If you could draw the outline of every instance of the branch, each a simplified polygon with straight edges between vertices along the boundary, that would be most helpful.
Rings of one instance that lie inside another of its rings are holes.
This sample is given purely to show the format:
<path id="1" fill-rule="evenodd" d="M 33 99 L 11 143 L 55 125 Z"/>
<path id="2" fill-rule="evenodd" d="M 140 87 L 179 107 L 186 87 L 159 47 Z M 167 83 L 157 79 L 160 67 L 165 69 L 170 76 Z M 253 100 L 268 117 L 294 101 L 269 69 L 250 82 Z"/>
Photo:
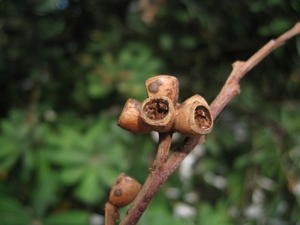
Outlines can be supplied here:
<path id="1" fill-rule="evenodd" d="M 159 162 L 151 171 L 138 195 L 120 225 L 132 225 L 136 224 L 158 189 L 179 166 L 184 159 L 193 149 L 198 144 L 202 144 L 205 140 L 203 135 L 201 136 L 195 136 L 186 139 L 183 145 L 173 152 L 166 161 L 156 158 L 155 162 Z M 224 108 L 236 95 L 240 93 L 240 89 L 239 82 L 244 76 L 247 73 L 273 51 L 285 43 L 286 41 L 300 33 L 300 21 L 291 29 L 276 39 L 270 41 L 260 49 L 246 61 L 236 61 L 233 65 L 233 69 L 223 87 L 210 106 L 213 119 L 215 120 L 216 118 Z M 171 142 L 171 137 L 161 139 L 158 148 L 160 152 L 168 152 Z M 161 154 L 158 153 L 157 156 Z"/>
<path id="2" fill-rule="evenodd" d="M 105 205 L 105 225 L 115 225 L 116 222 L 119 218 L 119 213 L 116 207 L 110 203 L 108 201 Z"/>
<path id="3" fill-rule="evenodd" d="M 172 134 L 168 133 L 159 133 L 159 145 L 158 145 L 156 157 L 150 170 L 155 171 L 153 170 L 160 169 L 158 167 L 163 164 L 167 161 L 171 144 L 172 138 Z"/>
<path id="4" fill-rule="evenodd" d="M 250 71 L 254 67 L 273 51 L 285 43 L 286 41 L 300 33 L 300 21 L 294 25 L 295 26 L 282 35 L 276 39 L 270 41 L 266 44 L 253 55 L 246 61 L 236 61 L 233 65 L 233 69 L 228 78 L 222 89 L 218 95 L 214 100 L 211 105 L 211 109 L 213 118 L 215 119 L 223 109 L 231 100 L 234 96 L 240 93 L 240 88 L 239 83 L 240 79 L 244 77 L 246 73 Z"/>

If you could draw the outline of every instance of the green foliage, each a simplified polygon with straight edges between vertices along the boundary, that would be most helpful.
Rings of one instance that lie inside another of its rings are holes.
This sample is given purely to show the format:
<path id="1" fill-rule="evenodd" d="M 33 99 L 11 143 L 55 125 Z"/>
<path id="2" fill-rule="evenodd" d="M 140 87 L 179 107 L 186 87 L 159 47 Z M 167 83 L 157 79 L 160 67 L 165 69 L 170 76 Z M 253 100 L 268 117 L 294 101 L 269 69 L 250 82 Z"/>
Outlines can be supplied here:
<path id="1" fill-rule="evenodd" d="M 87 212 L 81 211 L 76 210 L 78 211 L 72 210 L 74 211 L 70 211 L 63 213 L 58 213 L 51 216 L 46 219 L 45 222 L 46 225 L 87 225 L 89 224 L 89 220 Z"/>
<path id="2" fill-rule="evenodd" d="M 104 114 L 99 117 L 79 124 L 75 124 L 67 122 L 59 122 L 55 127 L 48 123 L 44 123 L 40 122 L 34 125 L 30 124 L 22 119 L 23 114 L 16 111 L 11 113 L 10 120 L 3 121 L 2 125 L 0 143 L 3 148 L 0 159 L 1 165 L 1 169 L 0 173 L 5 177 L 16 169 L 21 172 L 17 173 L 18 182 L 28 188 L 33 188 L 32 192 L 25 193 L 24 199 L 31 200 L 35 215 L 39 217 L 44 216 L 48 209 L 61 201 L 62 193 L 67 189 L 73 198 L 87 205 L 96 206 L 106 197 L 108 187 L 113 183 L 120 171 L 127 171 L 129 167 L 126 160 L 127 148 L 134 148 L 134 140 L 133 136 L 123 131 L 115 125 L 113 118 Z M 60 218 L 55 216 L 53 219 L 49 219 L 50 224 Z M 121 164 L 120 159 L 126 159 Z M 66 222 L 66 224 L 72 224 L 72 222 Z M 62 216 L 66 216 L 72 218 L 67 214 Z"/>
<path id="3" fill-rule="evenodd" d="M 4 225 L 14 225 L 25 224 L 29 224 L 30 218 L 30 217 L 27 210 L 14 198 L 0 195 L 0 209 L 1 223 Z"/>
<path id="4" fill-rule="evenodd" d="M 187 222 L 181 219 L 177 218 L 176 218 L 170 214 L 169 210 L 166 207 L 157 205 L 153 207 L 152 210 L 147 211 L 143 217 L 142 216 L 141 224 L 148 225 L 158 225 L 163 223 L 166 224 L 170 224 L 179 225 L 184 223 Z"/>
<path id="5" fill-rule="evenodd" d="M 0 224 L 7 225 L 39 224 L 44 225 L 99 224 L 110 187 L 119 173 L 125 172 L 142 182 L 146 177 L 155 144 L 150 135 L 135 135 L 121 129 L 115 124 L 127 97 L 142 100 L 146 97 L 144 82 L 148 77 L 159 74 L 176 75 L 180 81 L 180 100 L 199 92 L 211 103 L 222 86 L 231 69 L 230 64 L 237 59 L 244 60 L 269 40 L 282 33 L 299 20 L 300 4 L 299 0 L 207 1 L 186 0 L 168 1 L 158 9 L 152 24 L 144 24 L 138 1 L 54 0 L 28 1 L 13 1 L 1 0 L 0 5 L 0 78 Z M 181 171 L 172 176 L 141 219 L 140 224 L 299 224 L 300 144 L 299 90 L 300 78 L 300 38 L 296 37 L 273 53 L 241 81 L 241 94 L 230 103 L 216 121 L 214 131 L 208 135 L 202 152 L 193 154 L 190 174 L 186 177 Z M 176 210 L 178 203 L 183 203 L 195 211 L 178 214 Z M 92 223 L 94 216 L 99 218 Z"/>
<path id="6" fill-rule="evenodd" d="M 223 224 L 224 225 L 232 225 L 230 217 L 228 214 L 228 207 L 225 206 L 224 203 L 220 203 L 217 207 L 213 208 L 209 205 L 208 204 L 204 204 L 200 207 L 198 217 L 198 223 L 199 225 L 203 224 L 203 225 L 207 223 L 207 221 L 210 221 L 210 224 L 213 225 Z"/>

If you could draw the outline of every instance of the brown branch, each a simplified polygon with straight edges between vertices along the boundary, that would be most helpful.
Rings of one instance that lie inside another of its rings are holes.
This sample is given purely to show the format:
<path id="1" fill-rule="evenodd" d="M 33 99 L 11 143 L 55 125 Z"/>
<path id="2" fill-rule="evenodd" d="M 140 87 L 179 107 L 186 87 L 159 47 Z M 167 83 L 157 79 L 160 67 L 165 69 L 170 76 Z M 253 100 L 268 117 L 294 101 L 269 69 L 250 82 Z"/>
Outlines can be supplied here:
<path id="1" fill-rule="evenodd" d="M 161 185 L 165 182 L 168 176 L 162 174 L 162 165 L 164 165 L 167 159 L 166 157 L 169 151 L 171 144 L 172 139 L 171 138 L 171 134 L 167 133 L 160 133 L 158 149 L 155 159 L 151 168 L 150 169 L 150 173 L 147 178 L 142 188 L 133 203 L 127 214 L 121 224 L 125 223 L 126 224 L 136 224 L 138 220 L 150 202 L 156 192 Z M 132 215 L 126 219 L 128 215 Z"/>
<path id="2" fill-rule="evenodd" d="M 173 152 L 166 161 L 162 160 L 157 161 L 156 167 L 151 171 L 144 184 L 140 192 L 120 225 L 132 225 L 136 224 L 150 202 L 156 192 L 159 188 L 178 167 L 183 160 L 193 149 L 196 145 L 204 143 L 204 135 L 187 138 L 183 145 Z M 238 61 L 233 64 L 233 69 L 223 87 L 217 96 L 211 104 L 211 112 L 214 120 L 224 108 L 232 99 L 235 96 L 240 93 L 240 89 L 239 82 L 242 77 L 274 50 L 285 43 L 289 39 L 299 34 L 300 32 L 300 23 L 297 23 L 294 27 L 276 39 L 270 41 L 260 49 L 246 61 Z M 159 152 L 168 152 L 171 142 L 171 138 L 163 138 L 158 146 Z M 165 150 L 162 148 L 168 148 Z"/>
<path id="3" fill-rule="evenodd" d="M 159 145 L 158 145 L 156 157 L 153 163 L 151 170 L 160 169 L 156 167 L 158 167 L 163 164 L 167 161 L 171 144 L 172 138 L 172 134 L 168 133 L 159 133 Z"/>
<path id="4" fill-rule="evenodd" d="M 105 205 L 105 225 L 115 225 L 116 222 L 119 218 L 119 213 L 116 207 L 110 203 L 108 201 Z"/>

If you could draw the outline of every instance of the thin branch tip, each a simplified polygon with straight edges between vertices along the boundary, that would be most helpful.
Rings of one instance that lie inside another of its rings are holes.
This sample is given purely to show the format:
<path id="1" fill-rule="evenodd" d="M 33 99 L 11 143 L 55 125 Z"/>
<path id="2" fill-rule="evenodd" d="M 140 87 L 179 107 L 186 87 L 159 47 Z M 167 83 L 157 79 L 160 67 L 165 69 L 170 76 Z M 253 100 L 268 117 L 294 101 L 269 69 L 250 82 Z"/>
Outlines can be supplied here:
<path id="1" fill-rule="evenodd" d="M 294 27 L 294 28 L 298 30 L 298 28 L 300 32 L 300 22 L 297 22 Z"/>

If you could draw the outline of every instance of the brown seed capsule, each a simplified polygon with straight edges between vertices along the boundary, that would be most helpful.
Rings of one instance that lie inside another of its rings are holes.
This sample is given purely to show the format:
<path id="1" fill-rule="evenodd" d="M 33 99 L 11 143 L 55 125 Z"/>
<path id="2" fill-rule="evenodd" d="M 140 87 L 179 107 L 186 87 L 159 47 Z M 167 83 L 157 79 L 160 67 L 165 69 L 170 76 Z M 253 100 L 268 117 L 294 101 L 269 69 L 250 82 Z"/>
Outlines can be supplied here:
<path id="1" fill-rule="evenodd" d="M 167 97 L 173 101 L 174 104 L 178 99 L 179 87 L 179 83 L 176 77 L 167 75 L 160 75 L 148 79 L 147 81 L 146 79 L 146 85 L 148 96 L 149 97 L 159 97 L 163 96 Z"/>
<path id="2" fill-rule="evenodd" d="M 118 121 L 118 125 L 123 128 L 130 131 L 138 133 L 145 133 L 149 132 L 153 129 L 152 128 L 144 122 L 140 116 L 140 112 L 141 104 L 140 102 L 134 99 L 128 99 L 122 111 Z"/>
<path id="3" fill-rule="evenodd" d="M 174 124 L 174 128 L 175 130 L 188 136 L 206 134 L 210 132 L 213 126 L 213 121 L 211 115 L 209 106 L 203 97 L 199 95 L 194 95 L 185 101 L 178 107 Z"/>
<path id="4" fill-rule="evenodd" d="M 161 97 L 150 97 L 146 99 L 143 103 L 141 107 L 140 115 L 144 122 L 149 125 L 153 128 L 153 130 L 160 132 L 167 132 L 172 128 L 175 115 L 175 111 L 173 102 L 170 98 L 163 96 L 159 96 Z"/>
<path id="5" fill-rule="evenodd" d="M 110 190 L 109 201 L 110 203 L 117 207 L 122 207 L 127 205 L 133 201 L 140 190 L 141 188 L 141 184 L 134 179 L 123 173 L 118 176 L 116 183 L 112 186 L 111 192 Z"/>

